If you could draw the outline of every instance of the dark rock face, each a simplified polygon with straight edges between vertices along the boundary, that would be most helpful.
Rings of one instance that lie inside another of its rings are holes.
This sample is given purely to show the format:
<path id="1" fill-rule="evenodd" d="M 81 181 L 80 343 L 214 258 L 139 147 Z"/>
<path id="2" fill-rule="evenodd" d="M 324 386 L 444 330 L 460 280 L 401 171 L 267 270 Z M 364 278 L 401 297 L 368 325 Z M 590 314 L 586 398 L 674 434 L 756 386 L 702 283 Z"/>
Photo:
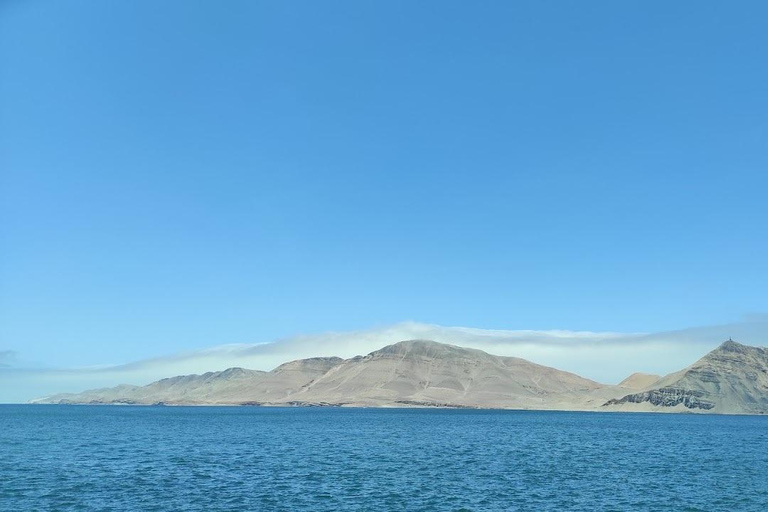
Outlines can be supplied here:
<path id="1" fill-rule="evenodd" d="M 666 387 L 649 391 L 628 395 L 620 399 L 614 399 L 607 402 L 604 406 L 628 403 L 641 403 L 648 402 L 656 406 L 673 407 L 679 404 L 683 404 L 687 408 L 709 410 L 715 406 L 714 402 L 707 400 L 708 395 L 701 391 L 679 389 L 677 388 Z"/>
<path id="2" fill-rule="evenodd" d="M 408 405 L 420 407 L 436 407 L 443 408 L 466 409 L 477 409 L 477 407 L 465 405 L 457 405 L 445 403 L 411 400 L 398 400 L 394 403 L 399 404 Z"/>

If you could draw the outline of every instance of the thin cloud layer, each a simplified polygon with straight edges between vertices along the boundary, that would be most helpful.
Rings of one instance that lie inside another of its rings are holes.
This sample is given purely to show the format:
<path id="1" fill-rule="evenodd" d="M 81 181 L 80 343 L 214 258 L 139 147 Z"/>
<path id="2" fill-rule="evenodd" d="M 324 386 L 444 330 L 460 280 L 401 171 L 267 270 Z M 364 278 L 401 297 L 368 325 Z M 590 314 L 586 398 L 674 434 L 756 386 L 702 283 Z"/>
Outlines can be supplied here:
<path id="1" fill-rule="evenodd" d="M 667 374 L 689 365 L 730 336 L 745 344 L 764 345 L 768 339 L 768 318 L 753 316 L 742 322 L 726 325 L 702 327 L 653 334 L 575 331 L 490 330 L 461 327 L 449 327 L 411 322 L 360 331 L 335 332 L 291 337 L 268 343 L 224 345 L 204 350 L 177 354 L 112 366 L 69 369 L 16 368 L 8 365 L 17 355 L 9 351 L 0 351 L 0 402 L 25 402 L 31 399 L 61 392 L 77 392 L 88 389 L 128 383 L 142 385 L 161 378 L 177 375 L 221 370 L 235 366 L 264 370 L 270 370 L 290 360 L 319 356 L 338 356 L 346 358 L 369 353 L 386 345 L 409 339 L 426 339 L 484 350 L 499 355 L 521 357 L 537 363 L 569 371 L 600 382 L 617 383 L 632 372 Z"/>
<path id="2" fill-rule="evenodd" d="M 10 350 L 0 350 L 0 368 L 4 368 L 12 366 L 12 363 L 16 360 L 17 356 L 17 352 Z"/>

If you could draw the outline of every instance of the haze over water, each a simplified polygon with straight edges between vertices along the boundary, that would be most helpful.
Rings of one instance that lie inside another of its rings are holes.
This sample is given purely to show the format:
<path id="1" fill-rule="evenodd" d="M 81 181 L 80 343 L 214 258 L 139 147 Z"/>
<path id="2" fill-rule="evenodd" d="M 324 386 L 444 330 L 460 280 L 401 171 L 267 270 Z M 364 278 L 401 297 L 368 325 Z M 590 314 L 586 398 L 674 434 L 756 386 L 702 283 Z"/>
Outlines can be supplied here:
<path id="1" fill-rule="evenodd" d="M 762 417 L 409 409 L 345 409 L 283 408 L 80 406 L 0 406 L 0 502 L 6 510 L 150 511 L 313 510 L 484 510 L 613 510 L 764 511 L 768 505 L 768 422 Z"/>

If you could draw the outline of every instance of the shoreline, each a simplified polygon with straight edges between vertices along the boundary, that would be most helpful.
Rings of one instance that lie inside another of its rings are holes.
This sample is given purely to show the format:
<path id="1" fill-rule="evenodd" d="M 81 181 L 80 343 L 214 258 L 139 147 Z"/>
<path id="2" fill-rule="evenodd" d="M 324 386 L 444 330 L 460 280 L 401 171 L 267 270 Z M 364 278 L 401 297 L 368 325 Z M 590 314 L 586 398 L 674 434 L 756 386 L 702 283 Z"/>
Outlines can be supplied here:
<path id="1" fill-rule="evenodd" d="M 766 413 L 742 413 L 700 412 L 689 410 L 670 410 L 594 409 L 534 408 L 513 408 L 473 406 L 466 405 L 430 404 L 410 405 L 406 404 L 388 405 L 334 404 L 258 403 L 158 403 L 154 404 L 134 403 L 5 403 L 0 406 L 45 406 L 68 407 L 124 407 L 153 408 L 170 407 L 211 408 L 215 407 L 234 408 L 303 409 L 343 409 L 350 410 L 357 409 L 380 410 L 458 410 L 485 411 L 538 412 L 576 413 L 639 414 L 683 415 L 708 416 L 768 416 Z"/>

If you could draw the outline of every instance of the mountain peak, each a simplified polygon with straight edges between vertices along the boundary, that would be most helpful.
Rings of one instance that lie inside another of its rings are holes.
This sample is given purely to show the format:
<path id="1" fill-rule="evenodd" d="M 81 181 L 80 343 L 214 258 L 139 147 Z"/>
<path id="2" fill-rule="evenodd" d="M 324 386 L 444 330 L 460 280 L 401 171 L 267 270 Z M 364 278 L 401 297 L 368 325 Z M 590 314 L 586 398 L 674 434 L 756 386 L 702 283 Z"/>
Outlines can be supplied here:
<path id="1" fill-rule="evenodd" d="M 637 372 L 632 374 L 619 383 L 618 386 L 633 389 L 641 389 L 649 387 L 662 378 L 660 375 L 650 374 L 639 372 Z"/>
<path id="2" fill-rule="evenodd" d="M 768 349 L 763 347 L 757 346 L 745 345 L 729 339 L 724 342 L 705 357 L 712 355 L 717 356 L 717 355 L 733 357 L 768 357 Z"/>
<path id="3" fill-rule="evenodd" d="M 265 371 L 249 369 L 241 367 L 231 367 L 222 371 L 209 373 L 213 378 L 224 379 L 243 379 L 266 373 Z"/>
<path id="4" fill-rule="evenodd" d="M 379 356 L 388 357 L 394 356 L 403 358 L 420 356 L 425 357 L 444 357 L 452 355 L 471 353 L 483 353 L 480 351 L 425 339 L 412 339 L 398 342 L 384 347 L 369 354 L 369 356 L 375 357 Z"/>
<path id="5" fill-rule="evenodd" d="M 736 352 L 742 352 L 751 347 L 738 343 L 730 338 L 724 342 L 716 349 L 718 350 Z"/>
<path id="6" fill-rule="evenodd" d="M 295 371 L 311 371 L 315 370 L 320 371 L 326 371 L 344 361 L 342 358 L 336 357 L 315 357 L 311 358 L 290 361 L 279 366 L 272 371 L 272 373 L 281 373 Z"/>

